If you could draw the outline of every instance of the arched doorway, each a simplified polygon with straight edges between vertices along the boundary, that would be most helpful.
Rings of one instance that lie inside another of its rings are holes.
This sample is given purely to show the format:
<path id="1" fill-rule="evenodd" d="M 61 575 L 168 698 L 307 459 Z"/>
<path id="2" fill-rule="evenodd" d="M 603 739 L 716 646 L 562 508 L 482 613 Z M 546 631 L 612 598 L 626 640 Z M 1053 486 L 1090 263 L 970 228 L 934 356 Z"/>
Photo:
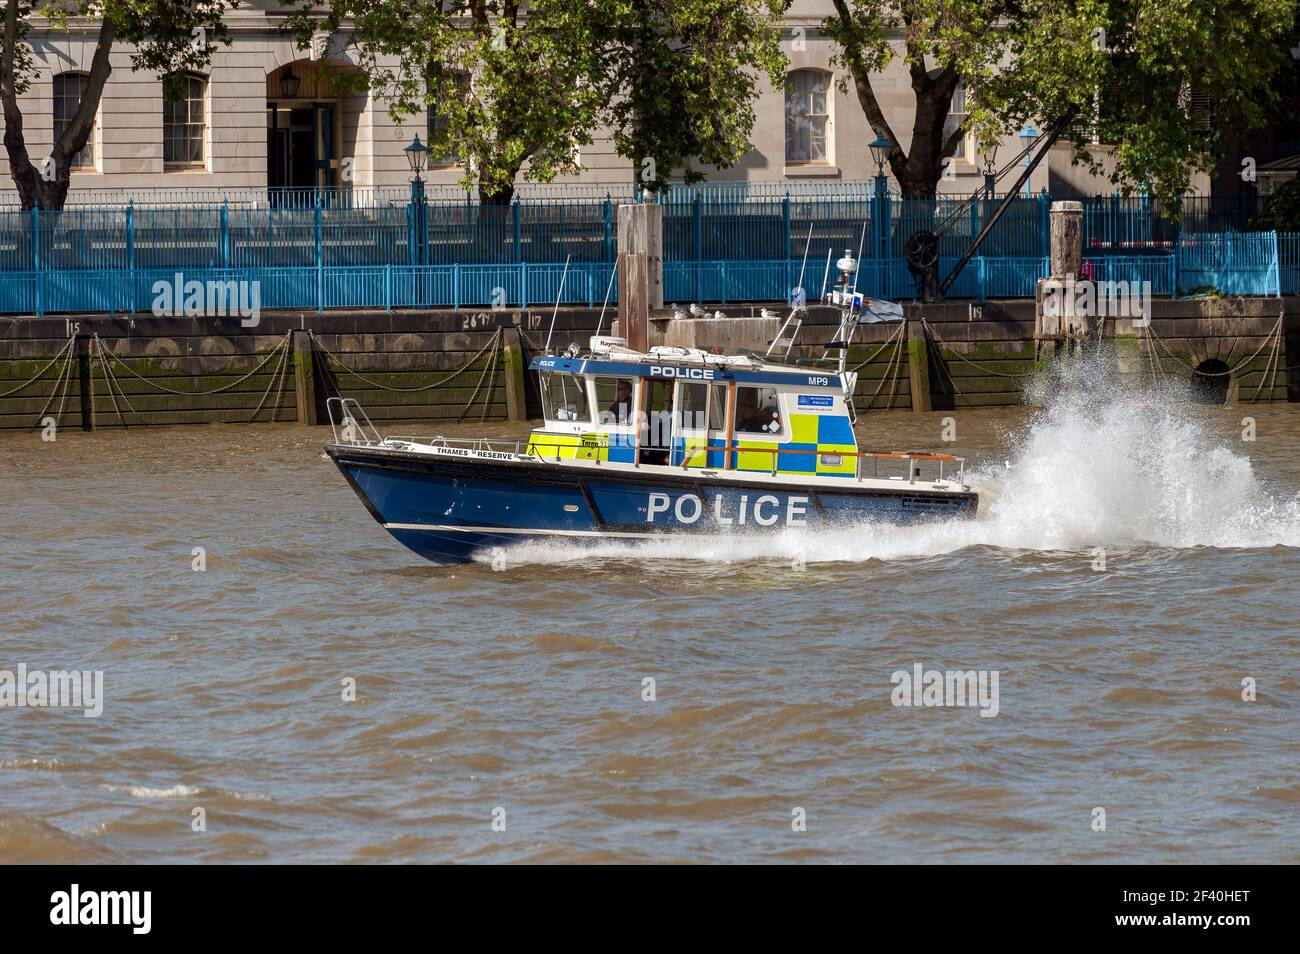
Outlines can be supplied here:
<path id="1" fill-rule="evenodd" d="M 309 60 L 300 60 L 277 68 L 267 76 L 267 186 L 273 201 L 283 205 L 302 201 L 319 190 L 337 188 L 340 184 L 339 175 L 340 99 L 328 68 Z"/>
<path id="2" fill-rule="evenodd" d="M 1226 403 L 1231 380 L 1228 365 L 1219 359 L 1208 359 L 1198 364 L 1194 372 L 1191 384 L 1191 400 L 1196 403 L 1221 405 Z"/>

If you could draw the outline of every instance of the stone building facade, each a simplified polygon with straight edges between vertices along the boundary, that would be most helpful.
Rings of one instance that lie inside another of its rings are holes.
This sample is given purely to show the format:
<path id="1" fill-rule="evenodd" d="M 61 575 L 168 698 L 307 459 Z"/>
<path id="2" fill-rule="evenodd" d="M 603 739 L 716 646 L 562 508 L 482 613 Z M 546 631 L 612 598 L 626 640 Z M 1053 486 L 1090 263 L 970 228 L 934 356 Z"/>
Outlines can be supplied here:
<path id="1" fill-rule="evenodd" d="M 116 49 L 92 138 L 72 176 L 72 190 L 226 190 L 239 187 L 404 186 L 411 175 L 402 149 L 416 132 L 426 136 L 425 120 L 396 124 L 378 96 L 340 94 L 320 78 L 318 69 L 345 71 L 354 68 L 325 41 L 311 51 L 299 50 L 283 27 L 285 14 L 274 0 L 254 0 L 227 15 L 233 45 L 218 47 L 207 72 L 190 77 L 185 102 L 165 104 L 160 77 L 131 70 L 128 49 Z M 876 172 L 866 145 L 874 138 L 851 84 L 841 91 L 831 43 L 820 34 L 819 23 L 832 10 L 830 0 L 795 0 L 788 14 L 784 48 L 791 66 L 786 90 L 764 86 L 756 106 L 757 123 L 750 136 L 755 148 L 733 168 L 709 171 L 711 180 L 771 180 L 795 182 L 864 181 Z M 40 73 L 21 102 L 29 151 L 34 158 L 47 155 L 59 123 L 71 115 L 93 53 L 98 26 L 73 20 L 68 29 L 32 30 L 31 39 Z M 1112 186 L 1070 166 L 1070 148 L 1059 146 L 1033 175 L 1031 192 L 1046 188 L 1058 195 L 1110 194 Z M 616 154 L 608 137 L 599 135 L 580 152 L 581 173 L 557 181 L 595 186 L 632 182 L 632 163 Z M 911 125 L 912 95 L 904 65 L 895 62 L 880 79 L 879 96 L 897 135 L 905 137 Z M 982 159 L 967 142 L 940 190 L 967 195 L 982 184 Z M 465 170 L 452 161 L 434 163 L 425 177 L 433 186 L 454 186 Z M 998 150 L 1003 162 L 1021 149 L 1021 143 L 1011 136 Z M 7 157 L 0 151 L 0 190 L 9 186 Z"/>

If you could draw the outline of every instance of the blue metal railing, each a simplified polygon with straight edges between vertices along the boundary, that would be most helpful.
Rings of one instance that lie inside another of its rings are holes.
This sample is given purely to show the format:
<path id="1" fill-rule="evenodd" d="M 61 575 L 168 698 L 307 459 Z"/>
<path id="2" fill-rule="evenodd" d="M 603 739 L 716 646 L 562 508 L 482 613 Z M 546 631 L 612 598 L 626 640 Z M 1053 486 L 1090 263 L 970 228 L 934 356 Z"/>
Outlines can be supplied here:
<path id="1" fill-rule="evenodd" d="M 481 206 L 462 190 L 430 186 L 421 223 L 427 225 L 427 241 L 413 242 L 411 193 L 401 188 L 336 190 L 232 190 L 227 193 L 174 190 L 74 194 L 63 212 L 24 212 L 0 201 L 0 271 L 33 269 L 35 234 L 43 233 L 45 263 L 53 267 L 91 268 L 126 267 L 133 248 L 136 266 L 209 267 L 239 264 L 262 267 L 312 264 L 319 231 L 325 264 L 422 264 L 540 262 L 559 260 L 613 261 L 616 207 L 631 189 L 562 188 L 545 192 L 523 189 L 508 206 Z M 810 232 L 813 252 L 856 250 L 867 226 L 865 257 L 901 256 L 908 237 L 919 229 L 940 233 L 940 254 L 958 256 L 992 213 L 993 201 L 943 197 L 931 201 L 876 196 L 863 184 L 725 183 L 671 189 L 663 195 L 665 259 L 682 261 L 761 260 L 802 256 Z M 1162 208 L 1144 197 L 1084 199 L 1085 248 L 1093 255 L 1172 251 L 1183 234 L 1230 231 L 1244 226 L 1258 210 L 1256 197 L 1187 197 L 1181 226 L 1162 218 Z M 1047 254 L 1049 195 L 1015 198 L 980 250 L 985 257 L 1035 257 Z"/>
<path id="2" fill-rule="evenodd" d="M 616 207 L 633 198 L 630 187 L 524 187 L 510 205 L 483 206 L 458 187 L 429 187 L 423 204 L 413 204 L 409 189 L 164 191 L 83 195 L 61 212 L 22 211 L 0 200 L 0 310 L 12 313 L 148 310 L 149 300 L 139 284 L 154 273 L 230 274 L 267 283 L 266 307 L 384 307 L 536 304 L 555 295 L 560 261 L 573 262 L 565 301 L 600 300 L 616 253 Z M 994 207 L 989 199 L 912 200 L 874 191 L 865 183 L 777 183 L 674 186 L 657 199 L 663 205 L 666 301 L 766 301 L 786 299 L 808 252 L 804 285 L 814 299 L 821 289 L 826 260 L 863 248 L 862 290 L 875 298 L 912 297 L 915 285 L 903 259 L 907 238 L 919 229 L 938 232 L 943 273 L 979 231 Z M 1208 285 L 1230 294 L 1275 294 L 1300 291 L 1300 236 L 1223 231 L 1244 224 L 1259 211 L 1254 197 L 1184 198 L 1182 225 L 1172 225 L 1149 198 L 1084 200 L 1088 273 L 1151 281 L 1154 295 L 1184 293 Z M 1031 297 L 1047 256 L 1049 196 L 1017 197 L 949 293 L 951 297 Z"/>
<path id="3" fill-rule="evenodd" d="M 113 314 L 147 313 L 184 314 L 184 295 L 177 304 L 174 287 L 198 281 L 205 289 L 209 282 L 256 283 L 259 309 L 327 310 L 336 308 L 527 307 L 556 301 L 565 263 L 518 265 L 335 266 L 327 268 L 277 267 L 262 268 L 150 269 L 134 271 L 84 269 L 13 273 L 0 282 L 0 313 L 35 314 L 102 312 Z M 561 302 L 600 307 L 614 267 L 606 263 L 570 263 Z M 225 313 L 234 317 L 237 308 L 231 303 Z"/>
<path id="4" fill-rule="evenodd" d="M 1279 233 L 1278 238 L 1279 272 L 1279 285 L 1281 294 L 1300 294 L 1300 233 Z"/>

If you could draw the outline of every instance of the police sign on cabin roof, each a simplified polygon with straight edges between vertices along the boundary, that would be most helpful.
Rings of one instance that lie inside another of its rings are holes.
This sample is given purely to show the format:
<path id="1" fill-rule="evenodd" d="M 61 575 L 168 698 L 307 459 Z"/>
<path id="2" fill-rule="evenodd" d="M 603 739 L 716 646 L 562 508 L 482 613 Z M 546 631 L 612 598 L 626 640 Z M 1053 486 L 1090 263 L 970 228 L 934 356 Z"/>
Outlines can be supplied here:
<path id="1" fill-rule="evenodd" d="M 530 371 L 558 371 L 576 374 L 671 379 L 690 381 L 724 381 L 729 382 L 797 385 L 817 387 L 843 388 L 838 373 L 810 372 L 792 369 L 783 371 L 769 370 L 748 370 L 717 366 L 664 363 L 644 363 L 544 356 L 536 356 L 530 364 Z"/>

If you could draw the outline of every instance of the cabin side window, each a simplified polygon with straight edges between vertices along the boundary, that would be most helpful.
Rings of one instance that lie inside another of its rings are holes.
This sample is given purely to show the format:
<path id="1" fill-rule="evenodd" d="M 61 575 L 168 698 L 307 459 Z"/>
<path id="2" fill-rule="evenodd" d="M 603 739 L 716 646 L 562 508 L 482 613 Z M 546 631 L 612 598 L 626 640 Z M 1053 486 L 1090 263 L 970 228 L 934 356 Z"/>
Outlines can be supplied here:
<path id="1" fill-rule="evenodd" d="M 712 430 L 724 430 L 726 426 L 725 406 L 726 402 L 726 385 L 710 385 L 694 383 L 680 385 L 681 390 L 680 427 L 687 430 L 703 430 L 706 426 Z M 712 393 L 712 406 L 708 407 L 710 389 Z"/>
<path id="2" fill-rule="evenodd" d="M 634 410 L 635 378 L 627 377 L 598 376 L 594 378 L 597 422 L 602 425 L 630 425 L 634 419 Z"/>
<path id="3" fill-rule="evenodd" d="M 556 372 L 542 372 L 540 378 L 544 415 L 546 420 L 592 422 L 586 394 L 585 383 L 579 375 Z"/>
<path id="4" fill-rule="evenodd" d="M 736 431 L 741 432 L 771 434 L 778 435 L 783 433 L 783 423 L 780 415 L 776 389 L 772 387 L 750 386 L 738 386 L 736 390 Z"/>

